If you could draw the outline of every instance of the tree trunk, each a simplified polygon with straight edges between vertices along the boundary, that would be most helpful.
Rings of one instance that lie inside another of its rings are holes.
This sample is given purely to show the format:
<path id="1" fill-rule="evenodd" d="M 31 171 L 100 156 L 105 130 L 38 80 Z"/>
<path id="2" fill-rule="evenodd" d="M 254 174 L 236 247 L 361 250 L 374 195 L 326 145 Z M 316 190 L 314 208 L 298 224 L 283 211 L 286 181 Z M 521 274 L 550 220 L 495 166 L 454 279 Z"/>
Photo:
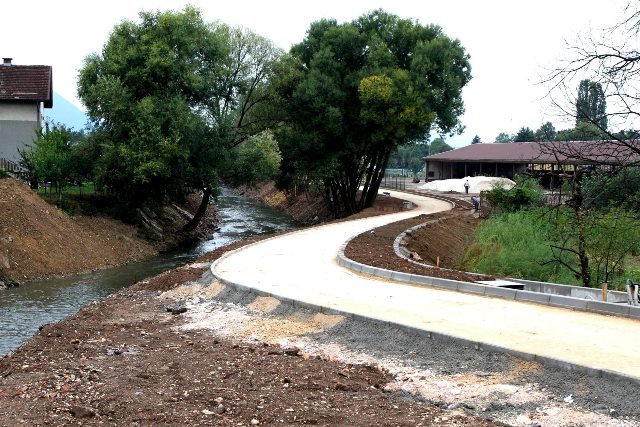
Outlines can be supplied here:
<path id="1" fill-rule="evenodd" d="M 366 198 L 364 208 L 371 207 L 375 201 L 383 178 L 385 169 L 388 163 L 389 158 L 392 151 L 388 149 L 383 158 L 374 171 L 369 190 L 366 195 Z"/>
<path id="2" fill-rule="evenodd" d="M 358 210 L 360 211 L 364 208 L 366 200 L 366 196 L 369 190 L 372 181 L 373 175 L 375 168 L 375 160 L 378 156 L 377 154 L 372 157 L 367 168 L 366 173 L 366 178 L 365 182 L 360 199 L 358 203 Z"/>
<path id="3" fill-rule="evenodd" d="M 577 207 L 575 211 L 576 217 L 576 222 L 578 238 L 578 248 L 577 248 L 583 285 L 586 287 L 590 287 L 591 276 L 590 278 L 589 263 L 589 258 L 586 251 L 586 246 L 583 214 L 580 207 Z"/>
<path id="4" fill-rule="evenodd" d="M 579 171 L 575 171 L 574 179 L 572 188 L 576 230 L 577 236 L 577 249 L 580 267 L 581 278 L 584 286 L 589 288 L 591 279 L 589 268 L 589 258 L 586 250 L 586 246 L 584 222 L 584 213 L 582 209 L 583 199 L 581 188 L 581 174 Z"/>
<path id="5" fill-rule="evenodd" d="M 183 227 L 183 231 L 188 232 L 193 231 L 198 225 L 207 210 L 212 192 L 212 187 L 205 187 L 203 190 L 202 200 L 193 218 Z"/>

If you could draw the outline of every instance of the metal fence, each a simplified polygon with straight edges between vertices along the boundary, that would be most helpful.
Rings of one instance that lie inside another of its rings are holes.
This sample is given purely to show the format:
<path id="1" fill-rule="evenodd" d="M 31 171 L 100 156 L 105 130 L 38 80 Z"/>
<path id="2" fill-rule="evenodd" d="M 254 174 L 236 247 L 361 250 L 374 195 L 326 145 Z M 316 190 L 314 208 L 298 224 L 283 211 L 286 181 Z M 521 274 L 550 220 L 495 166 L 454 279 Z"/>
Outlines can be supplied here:
<path id="1" fill-rule="evenodd" d="M 386 169 L 385 170 L 385 176 L 392 177 L 407 177 L 409 176 L 411 172 L 409 169 L 399 168 L 388 168 Z"/>
<path id="2" fill-rule="evenodd" d="M 381 183 L 381 187 L 384 188 L 399 190 L 405 190 L 406 182 L 406 178 L 403 176 L 389 176 L 385 175 Z"/>

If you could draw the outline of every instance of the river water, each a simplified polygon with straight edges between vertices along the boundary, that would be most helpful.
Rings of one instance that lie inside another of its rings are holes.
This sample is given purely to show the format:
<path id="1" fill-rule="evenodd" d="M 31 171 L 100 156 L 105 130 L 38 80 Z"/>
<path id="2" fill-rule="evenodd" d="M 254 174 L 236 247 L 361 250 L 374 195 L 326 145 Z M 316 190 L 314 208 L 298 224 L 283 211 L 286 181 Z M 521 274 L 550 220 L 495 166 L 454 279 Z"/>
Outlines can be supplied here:
<path id="1" fill-rule="evenodd" d="M 91 273 L 25 283 L 19 288 L 0 290 L 0 355 L 10 352 L 27 340 L 44 324 L 58 321 L 77 312 L 80 307 L 92 301 L 103 298 L 137 281 L 189 262 L 207 252 L 250 236 L 289 229 L 295 226 L 290 219 L 278 211 L 270 207 L 224 189 L 215 204 L 219 211 L 219 229 L 207 240 L 187 251 L 169 253 L 138 263 L 96 271 Z"/>

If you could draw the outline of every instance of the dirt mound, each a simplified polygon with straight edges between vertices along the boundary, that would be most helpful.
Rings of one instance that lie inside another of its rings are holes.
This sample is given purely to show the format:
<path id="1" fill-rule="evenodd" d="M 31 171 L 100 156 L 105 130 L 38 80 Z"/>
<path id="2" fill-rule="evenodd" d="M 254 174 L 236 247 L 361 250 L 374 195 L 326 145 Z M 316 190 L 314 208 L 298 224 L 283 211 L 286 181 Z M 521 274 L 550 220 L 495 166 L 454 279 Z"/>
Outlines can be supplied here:
<path id="1" fill-rule="evenodd" d="M 142 291 L 136 286 L 84 307 L 77 314 L 58 323 L 44 326 L 38 334 L 12 354 L 0 358 L 0 425 L 212 425 L 237 426 L 310 425 L 333 426 L 418 426 L 423 425 L 484 427 L 502 425 L 457 411 L 448 411 L 412 397 L 409 393 L 386 388 L 394 380 L 390 373 L 363 363 L 349 364 L 306 352 L 295 346 L 281 346 L 262 340 L 249 343 L 208 330 L 189 329 L 188 315 L 171 315 L 165 307 L 173 298 L 155 296 L 155 292 Z M 288 317 L 255 316 L 265 325 L 284 324 L 289 328 L 297 324 Z M 224 307 L 225 315 L 242 313 L 242 306 L 222 300 L 214 307 Z M 194 284 L 183 286 L 184 293 L 191 294 Z M 171 280 L 180 281 L 187 278 L 174 276 Z M 220 256 L 229 247 L 216 251 Z M 281 330 L 287 334 L 302 333 Z M 204 270 L 192 269 L 199 274 Z"/>
<path id="2" fill-rule="evenodd" d="M 466 235 L 475 227 L 473 218 L 469 218 L 465 209 L 457 208 L 453 210 L 429 215 L 422 215 L 386 225 L 361 234 L 349 242 L 345 250 L 345 257 L 370 266 L 413 274 L 424 275 L 454 280 L 473 282 L 484 279 L 489 280 L 492 276 L 482 276 L 472 275 L 462 271 L 450 270 L 466 247 Z M 411 227 L 433 220 L 441 220 L 440 224 L 420 232 L 412 232 L 411 241 L 406 248 L 413 252 L 417 252 L 426 263 L 435 265 L 436 256 L 440 256 L 440 268 L 423 266 L 412 263 L 396 255 L 393 247 L 394 241 L 399 234 Z"/>
<path id="3" fill-rule="evenodd" d="M 440 267 L 455 269 L 460 267 L 460 262 L 466 249 L 471 242 L 475 229 L 479 224 L 481 220 L 464 212 L 462 213 L 453 211 L 449 216 L 413 231 L 407 238 L 407 249 L 418 254 L 426 264 L 436 265 L 439 257 Z"/>
<path id="4" fill-rule="evenodd" d="M 79 216 L 70 217 L 63 212 L 48 204 L 35 194 L 26 186 L 13 179 L 0 179 L 0 276 L 5 275 L 21 280 L 61 275 L 92 270 L 97 268 L 118 265 L 143 259 L 158 253 L 153 247 L 136 236 L 136 228 L 108 218 Z"/>
<path id="5" fill-rule="evenodd" d="M 321 196 L 303 192 L 296 192 L 288 193 L 275 187 L 275 183 L 272 181 L 254 186 L 243 186 L 236 188 L 237 192 L 245 194 L 249 198 L 260 201 L 283 212 L 299 224 L 309 225 L 332 219 L 331 213 L 327 208 Z"/>

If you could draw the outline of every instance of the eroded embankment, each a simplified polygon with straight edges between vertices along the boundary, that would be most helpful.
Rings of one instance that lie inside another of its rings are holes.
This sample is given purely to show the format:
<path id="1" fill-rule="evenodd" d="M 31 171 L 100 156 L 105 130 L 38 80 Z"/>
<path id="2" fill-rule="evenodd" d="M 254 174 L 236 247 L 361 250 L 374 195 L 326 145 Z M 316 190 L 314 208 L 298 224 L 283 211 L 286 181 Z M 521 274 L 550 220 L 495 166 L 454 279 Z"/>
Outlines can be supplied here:
<path id="1" fill-rule="evenodd" d="M 27 186 L 14 179 L 0 179 L 0 276 L 6 275 L 21 280 L 64 275 L 137 261 L 157 254 L 157 250 L 145 241 L 137 237 L 137 231 L 135 227 L 104 217 L 70 216 L 47 203 L 39 197 Z"/>

